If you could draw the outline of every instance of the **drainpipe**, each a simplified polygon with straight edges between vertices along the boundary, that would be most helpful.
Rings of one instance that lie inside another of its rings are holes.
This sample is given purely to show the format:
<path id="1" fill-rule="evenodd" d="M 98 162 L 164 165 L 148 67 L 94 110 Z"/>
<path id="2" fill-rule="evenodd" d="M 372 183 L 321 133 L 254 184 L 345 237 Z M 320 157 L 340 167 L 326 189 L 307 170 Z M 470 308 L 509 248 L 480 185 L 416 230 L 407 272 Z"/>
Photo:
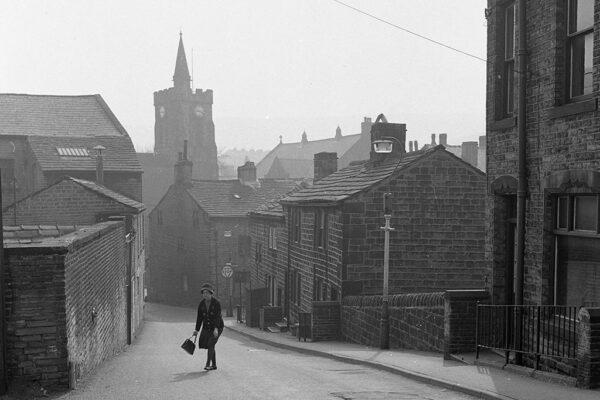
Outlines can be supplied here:
<path id="1" fill-rule="evenodd" d="M 518 55 L 518 83 L 519 87 L 518 122 L 518 176 L 517 199 L 517 254 L 515 300 L 515 306 L 523 305 L 524 267 L 525 234 L 527 185 L 526 164 L 526 75 L 527 71 L 526 46 L 526 14 L 525 16 L 526 5 L 525 0 L 519 0 L 518 5 L 518 26 L 519 30 Z M 522 364 L 522 358 L 521 353 L 517 352 L 515 359 L 517 365 Z M 517 319 L 517 336 L 520 336 L 520 315 Z M 520 337 L 515 338 L 519 341 Z"/>
<path id="2" fill-rule="evenodd" d="M 0 395 L 6 394 L 8 387 L 7 354 L 6 356 L 7 348 L 6 340 L 7 336 L 7 325 L 5 309 L 5 299 L 6 293 L 5 272 L 7 268 L 4 256 L 3 229 L 3 224 L 2 213 L 0 212 L 0 354 Z M 2 194 L 0 190 L 0 210 L 2 209 Z M 0 188 L 1 186 L 1 173 L 0 175 Z M 16 210 L 16 202 L 14 206 Z"/>

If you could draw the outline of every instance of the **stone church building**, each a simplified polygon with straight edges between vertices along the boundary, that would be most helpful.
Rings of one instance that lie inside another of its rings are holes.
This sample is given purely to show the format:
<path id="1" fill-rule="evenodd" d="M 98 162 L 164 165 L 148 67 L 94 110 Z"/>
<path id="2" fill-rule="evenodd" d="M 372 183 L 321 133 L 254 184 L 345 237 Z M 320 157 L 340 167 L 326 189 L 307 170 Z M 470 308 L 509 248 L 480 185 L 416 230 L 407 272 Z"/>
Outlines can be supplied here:
<path id="1" fill-rule="evenodd" d="M 154 92 L 155 122 L 155 144 L 153 153 L 138 153 L 138 157 L 143 166 L 145 182 L 143 196 L 144 202 L 149 209 L 153 209 L 160 199 L 167 191 L 173 179 L 173 167 L 179 159 L 178 155 L 182 148 L 185 140 L 188 144 L 188 159 L 194 163 L 193 179 L 204 180 L 218 180 L 217 150 L 215 140 L 215 130 L 212 115 L 213 94 L 212 90 L 192 89 L 191 80 L 181 33 L 180 37 L 173 78 L 173 87 Z"/>

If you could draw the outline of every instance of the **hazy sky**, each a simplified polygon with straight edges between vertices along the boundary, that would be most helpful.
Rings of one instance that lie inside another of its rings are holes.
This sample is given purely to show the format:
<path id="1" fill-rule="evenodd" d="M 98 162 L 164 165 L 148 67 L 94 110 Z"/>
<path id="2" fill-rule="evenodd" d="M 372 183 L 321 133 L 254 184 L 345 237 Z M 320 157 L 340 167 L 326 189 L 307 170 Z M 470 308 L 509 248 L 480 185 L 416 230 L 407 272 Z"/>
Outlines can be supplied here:
<path id="1" fill-rule="evenodd" d="M 218 148 L 243 148 L 270 149 L 278 143 L 280 134 L 285 142 L 299 141 L 304 130 L 310 140 L 334 136 L 339 124 L 343 134 L 359 133 L 362 119 L 384 113 L 389 121 L 407 123 L 408 139 L 428 144 L 431 133 L 448 133 L 448 143 L 456 144 L 485 134 L 485 62 L 454 52 L 356 12 L 331 0 L 198 0 L 190 1 L 114 0 L 82 1 L 64 0 L 3 0 L 0 18 L 0 92 L 40 94 L 101 94 L 131 136 L 138 150 L 152 150 L 154 135 L 153 91 L 171 87 L 180 28 L 183 36 L 190 71 L 193 63 L 194 88 L 214 89 L 213 113 Z M 486 58 L 485 0 L 342 0 L 348 4 L 402 27 L 480 57 Z"/>

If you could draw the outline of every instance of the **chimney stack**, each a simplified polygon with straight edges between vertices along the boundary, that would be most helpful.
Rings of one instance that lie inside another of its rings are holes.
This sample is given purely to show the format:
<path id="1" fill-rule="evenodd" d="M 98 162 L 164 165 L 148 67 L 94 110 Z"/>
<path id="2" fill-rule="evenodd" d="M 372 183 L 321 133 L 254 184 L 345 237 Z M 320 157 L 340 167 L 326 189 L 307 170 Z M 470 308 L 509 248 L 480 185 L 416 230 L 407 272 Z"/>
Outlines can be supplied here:
<path id="1" fill-rule="evenodd" d="M 241 183 L 255 183 L 257 179 L 256 172 L 256 167 L 254 163 L 255 162 L 247 161 L 244 165 L 237 168 L 238 178 Z"/>
<path id="2" fill-rule="evenodd" d="M 336 152 L 322 152 L 314 154 L 314 177 L 313 181 L 314 183 L 337 171 L 337 162 L 338 158 Z"/>
<path id="3" fill-rule="evenodd" d="M 380 114 L 371 128 L 371 138 L 370 161 L 380 161 L 388 157 L 399 157 L 406 152 L 405 146 L 406 140 L 406 124 L 392 123 L 388 123 L 383 114 Z M 391 151 L 376 152 L 375 147 L 378 142 L 387 142 L 388 144 L 381 147 L 387 147 L 391 142 Z"/>
<path id="4" fill-rule="evenodd" d="M 416 139 L 414 142 L 414 151 L 418 151 L 419 150 L 418 146 L 418 142 Z"/>
<path id="5" fill-rule="evenodd" d="M 433 133 L 431 135 L 431 145 L 434 146 L 436 145 L 436 135 L 437 134 Z"/>
<path id="6" fill-rule="evenodd" d="M 487 139 L 485 135 L 481 135 L 483 136 L 479 136 L 479 147 L 483 149 L 485 149 L 487 146 Z"/>
<path id="7" fill-rule="evenodd" d="M 94 146 L 94 150 L 96 150 L 96 183 L 100 185 L 104 185 L 104 181 L 103 160 L 103 151 L 107 149 L 106 148 L 100 145 Z"/>
<path id="8" fill-rule="evenodd" d="M 444 146 L 447 147 L 447 134 L 445 133 L 440 133 L 439 136 L 439 144 Z"/>
<path id="9" fill-rule="evenodd" d="M 413 141 L 409 141 L 409 152 L 413 152 Z"/>
<path id="10" fill-rule="evenodd" d="M 187 159 L 187 140 L 184 140 L 183 153 L 179 151 L 179 161 L 177 161 L 174 167 L 175 183 L 177 185 L 187 186 L 191 186 L 192 176 L 192 171 L 193 163 Z"/>
<path id="11" fill-rule="evenodd" d="M 364 135 L 370 135 L 372 124 L 373 126 L 372 120 L 371 118 L 365 117 L 364 118 L 363 122 L 361 122 L 361 134 Z"/>
<path id="12" fill-rule="evenodd" d="M 467 142 L 463 142 L 461 148 L 461 158 L 465 161 L 474 166 L 477 167 L 478 153 L 478 142 L 474 141 L 469 141 Z"/>

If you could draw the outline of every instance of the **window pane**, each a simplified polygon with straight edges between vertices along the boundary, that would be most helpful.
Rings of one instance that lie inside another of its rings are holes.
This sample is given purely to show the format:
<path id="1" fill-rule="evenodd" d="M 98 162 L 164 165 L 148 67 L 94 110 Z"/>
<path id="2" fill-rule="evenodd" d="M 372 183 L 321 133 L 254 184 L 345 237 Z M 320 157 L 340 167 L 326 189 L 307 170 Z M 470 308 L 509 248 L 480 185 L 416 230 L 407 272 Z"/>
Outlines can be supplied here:
<path id="1" fill-rule="evenodd" d="M 514 33 L 515 29 L 514 18 L 514 4 L 513 4 L 506 8 L 505 15 L 505 59 L 510 59 L 514 58 Z"/>
<path id="2" fill-rule="evenodd" d="M 561 197 L 558 199 L 557 216 L 557 228 L 562 229 L 568 229 L 568 197 Z"/>
<path id="3" fill-rule="evenodd" d="M 574 37 L 571 41 L 571 97 L 574 97 L 586 94 L 591 93 L 592 89 L 592 79 L 593 71 L 592 67 L 593 45 L 593 36 L 590 32 L 590 34 Z"/>
<path id="4" fill-rule="evenodd" d="M 557 263 L 557 285 L 556 302 L 560 305 L 577 305 L 589 307 L 596 307 L 600 306 L 600 239 L 592 238 L 585 238 L 569 236 L 558 236 Z"/>
<path id="5" fill-rule="evenodd" d="M 574 198 L 574 230 L 596 231 L 597 223 L 597 201 L 595 196 L 578 196 Z"/>
<path id="6" fill-rule="evenodd" d="M 509 114 L 513 113 L 514 109 L 514 61 L 506 62 L 505 77 L 504 81 L 505 85 L 504 91 L 505 97 L 505 111 L 504 109 L 505 114 Z"/>
<path id="7" fill-rule="evenodd" d="M 593 26 L 594 10 L 594 0 L 571 0 L 569 3 L 569 33 L 573 33 L 589 28 Z"/>

